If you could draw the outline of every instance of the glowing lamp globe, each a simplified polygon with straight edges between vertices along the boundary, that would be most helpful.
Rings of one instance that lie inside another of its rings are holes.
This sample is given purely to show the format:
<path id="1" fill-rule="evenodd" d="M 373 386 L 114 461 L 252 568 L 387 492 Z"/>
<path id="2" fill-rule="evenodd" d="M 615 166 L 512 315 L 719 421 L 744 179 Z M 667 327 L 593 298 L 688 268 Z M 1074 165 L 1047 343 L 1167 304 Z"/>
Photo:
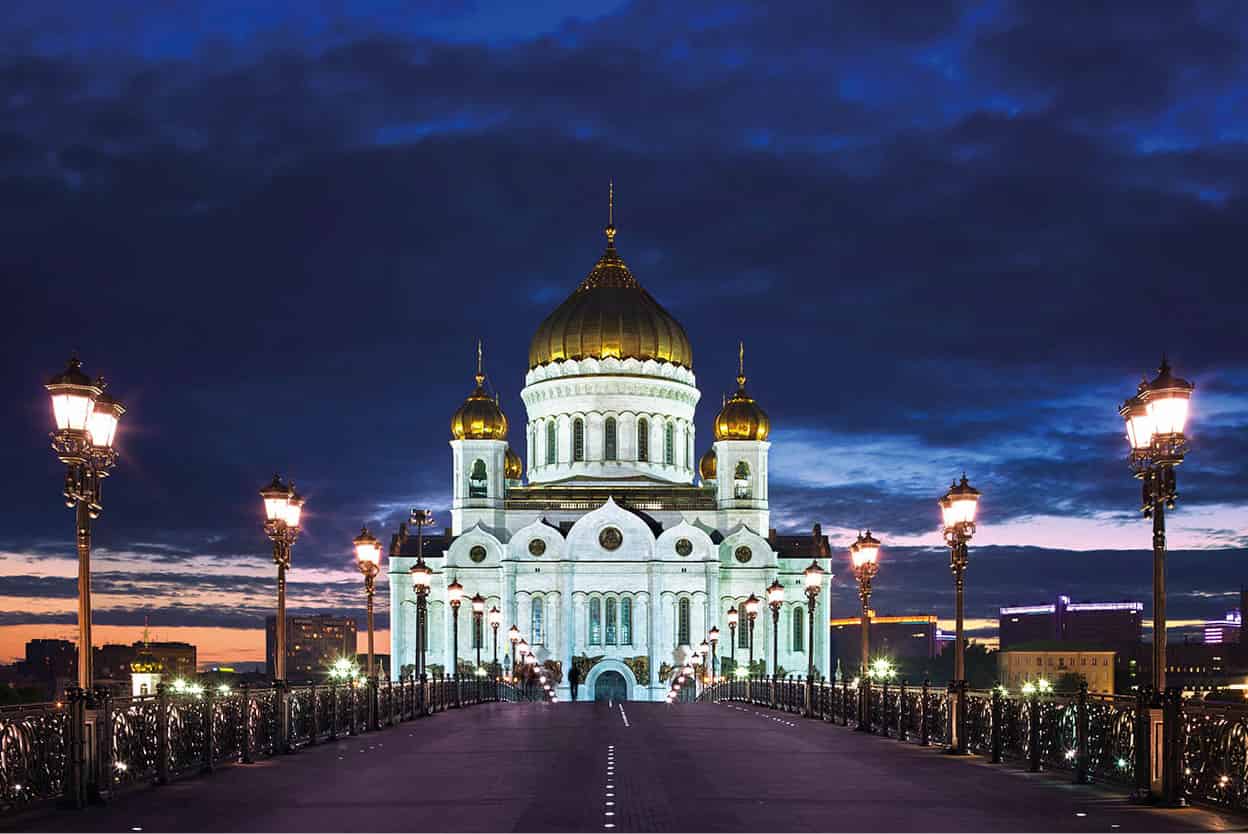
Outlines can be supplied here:
<path id="1" fill-rule="evenodd" d="M 125 412 L 125 408 L 116 400 L 106 393 L 101 393 L 96 399 L 89 419 L 87 429 L 93 446 L 102 449 L 112 449 L 120 418 Z"/>
<path id="2" fill-rule="evenodd" d="M 769 606 L 777 611 L 782 605 L 784 601 L 784 587 L 777 578 L 767 589 L 768 599 Z"/>
<path id="3" fill-rule="evenodd" d="M 1163 359 L 1157 377 L 1148 384 L 1146 403 L 1148 414 L 1152 422 L 1152 429 L 1155 434 L 1167 438 L 1182 437 L 1194 385 L 1190 382 L 1172 375 L 1169 363 Z"/>
<path id="4" fill-rule="evenodd" d="M 478 593 L 473 596 L 470 601 L 472 605 L 473 613 L 477 615 L 483 615 L 485 611 L 485 598 Z"/>
<path id="5" fill-rule="evenodd" d="M 427 593 L 430 590 L 433 572 L 423 560 L 418 557 L 417 563 L 411 568 L 409 572 L 411 576 L 414 590 L 419 594 Z"/>
<path id="6" fill-rule="evenodd" d="M 279 475 L 274 475 L 273 480 L 259 492 L 263 500 L 266 519 L 270 522 L 278 522 L 285 523 L 287 516 L 287 508 L 292 491 L 290 487 L 282 481 Z"/>
<path id="7" fill-rule="evenodd" d="M 491 627 L 495 629 L 501 626 L 502 618 L 501 611 L 496 607 L 492 607 L 488 613 L 488 622 Z"/>
<path id="8" fill-rule="evenodd" d="M 75 356 L 69 362 L 65 371 L 51 378 L 45 387 L 50 395 L 56 430 L 83 433 L 88 431 L 95 400 L 102 394 L 102 389 L 91 380 L 81 369 L 81 364 Z"/>
<path id="9" fill-rule="evenodd" d="M 822 584 L 822 579 L 825 573 L 816 560 L 812 560 L 811 565 L 806 568 L 803 573 L 804 585 L 807 592 L 818 592 Z"/>
<path id="10" fill-rule="evenodd" d="M 356 560 L 362 570 L 370 570 L 375 571 L 379 569 L 382 557 L 382 547 L 380 541 L 369 532 L 367 528 L 363 527 L 359 536 L 355 537 L 353 543 Z"/>
<path id="11" fill-rule="evenodd" d="M 952 484 L 948 492 L 940 499 L 940 503 L 945 527 L 951 529 L 959 525 L 968 525 L 974 522 L 978 502 L 981 492 L 970 485 L 964 473 L 960 482 Z"/>
<path id="12" fill-rule="evenodd" d="M 877 561 L 881 543 L 871 535 L 869 529 L 865 534 L 861 534 L 850 548 L 852 565 L 857 568 L 867 565 L 875 565 Z"/>
<path id="13" fill-rule="evenodd" d="M 464 588 L 457 580 L 453 580 L 447 587 L 448 599 L 452 608 L 458 609 L 462 601 Z"/>
<path id="14" fill-rule="evenodd" d="M 729 625 L 734 627 L 738 624 L 739 616 L 738 611 L 735 606 L 729 609 L 726 613 L 726 618 Z"/>

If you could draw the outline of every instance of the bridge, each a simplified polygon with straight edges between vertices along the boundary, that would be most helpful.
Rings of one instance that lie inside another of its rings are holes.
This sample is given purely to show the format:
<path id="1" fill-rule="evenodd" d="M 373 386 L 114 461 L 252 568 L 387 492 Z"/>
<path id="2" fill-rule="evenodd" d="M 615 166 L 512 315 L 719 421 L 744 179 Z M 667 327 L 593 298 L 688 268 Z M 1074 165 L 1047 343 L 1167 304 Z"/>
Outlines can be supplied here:
<path id="1" fill-rule="evenodd" d="M 1119 727 L 1114 710 L 1082 697 L 1010 699 L 985 693 L 968 695 L 966 755 L 950 755 L 949 695 L 932 687 L 871 687 L 860 703 L 852 687 L 765 679 L 708 685 L 693 703 L 552 703 L 541 694 L 489 681 L 382 684 L 377 688 L 298 688 L 187 697 L 162 695 L 94 705 L 91 725 L 96 743 L 107 725 L 113 736 L 94 757 L 112 764 L 84 777 L 73 773 L 73 706 L 3 716 L 0 757 L 6 828 L 28 831 L 740 831 L 942 831 L 1161 831 L 1242 828 L 1243 757 L 1233 778 L 1211 778 L 1220 794 L 1210 796 L 1205 781 L 1187 781 L 1189 807 L 1167 808 L 1131 800 L 1136 775 L 1108 743 L 1086 735 L 1094 728 Z M 1075 756 L 1068 756 L 1062 735 L 1073 721 Z M 57 757 L 53 729 L 59 725 L 69 734 Z M 83 808 L 72 807 L 79 786 L 89 794 Z M 1227 736 L 1243 744 L 1242 725 Z"/>

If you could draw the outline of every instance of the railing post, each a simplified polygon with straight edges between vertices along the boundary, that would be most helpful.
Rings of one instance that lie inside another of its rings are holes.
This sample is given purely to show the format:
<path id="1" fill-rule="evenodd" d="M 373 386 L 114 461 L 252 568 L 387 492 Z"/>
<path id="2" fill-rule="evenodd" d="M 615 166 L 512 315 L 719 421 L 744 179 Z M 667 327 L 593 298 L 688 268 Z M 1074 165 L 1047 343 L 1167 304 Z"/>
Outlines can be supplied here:
<path id="1" fill-rule="evenodd" d="M 354 682 L 348 687 L 348 698 L 350 717 L 350 735 L 355 736 L 359 734 L 357 722 L 358 708 L 358 685 Z"/>
<path id="2" fill-rule="evenodd" d="M 903 679 L 900 684 L 897 723 L 897 739 L 901 741 L 907 741 L 908 707 L 908 689 L 906 681 Z"/>
<path id="3" fill-rule="evenodd" d="M 1089 784 L 1089 733 L 1090 727 L 1088 701 L 1088 686 L 1086 680 L 1081 680 L 1076 703 L 1076 764 L 1074 776 L 1074 784 Z"/>
<path id="4" fill-rule="evenodd" d="M 170 706 L 169 697 L 164 684 L 157 684 L 157 784 L 165 784 L 169 782 L 170 755 L 169 734 L 169 714 Z"/>
<path id="5" fill-rule="evenodd" d="M 991 762 L 995 764 L 1002 762 L 1002 735 L 1001 730 L 1003 701 L 1001 691 L 998 686 L 992 690 L 991 711 Z"/>
<path id="6" fill-rule="evenodd" d="M 387 679 L 386 684 L 387 688 L 388 718 L 387 726 L 393 726 L 396 724 L 395 715 L 395 700 L 393 680 Z"/>
<path id="7" fill-rule="evenodd" d="M 1163 803 L 1168 807 L 1181 807 L 1185 805 L 1183 762 L 1184 734 L 1181 690 L 1170 686 L 1165 692 L 1163 703 L 1163 743 L 1162 747 L 1163 761 Z"/>
<path id="8" fill-rule="evenodd" d="M 1150 687 L 1141 687 L 1137 692 L 1135 703 L 1134 742 L 1135 759 L 1134 763 L 1135 775 L 1135 786 L 1130 798 L 1136 802 L 1147 802 L 1151 800 L 1150 758 L 1150 712 L 1149 705 L 1152 699 L 1152 693 Z"/>
<path id="9" fill-rule="evenodd" d="M 318 699 L 321 695 L 315 682 L 310 685 L 309 695 L 309 699 L 311 715 L 310 724 L 310 736 L 307 745 L 312 746 L 318 743 L 321 730 L 320 722 L 319 705 Z"/>
<path id="10" fill-rule="evenodd" d="M 205 739 L 201 772 L 208 773 L 213 772 L 216 753 L 216 739 L 214 721 L 214 704 L 215 694 L 212 687 L 205 688 L 203 700 L 203 715 Z"/>
<path id="11" fill-rule="evenodd" d="M 889 728 L 889 683 L 886 677 L 882 684 L 881 695 L 880 736 L 888 738 L 890 733 Z"/>
<path id="12" fill-rule="evenodd" d="M 842 693 L 841 708 L 842 726 L 848 727 L 849 721 L 849 681 L 844 677 L 842 677 Z"/>
<path id="13" fill-rule="evenodd" d="M 70 685 L 66 690 L 68 725 L 67 729 L 66 786 L 63 803 L 68 807 L 75 808 L 85 807 L 87 783 L 86 770 L 86 701 L 85 690 Z"/>
<path id="14" fill-rule="evenodd" d="M 241 762 L 245 764 L 252 764 L 251 747 L 251 700 L 249 684 L 243 682 L 240 686 L 241 710 L 241 740 L 240 744 L 241 752 Z"/>
<path id="15" fill-rule="evenodd" d="M 331 713 L 330 740 L 337 740 L 339 733 L 339 709 L 340 701 L 339 688 L 337 682 L 333 681 L 330 685 L 331 693 Z"/>
<path id="16" fill-rule="evenodd" d="M 290 753 L 294 751 L 290 739 L 290 714 L 288 684 L 285 680 L 276 682 L 274 686 L 278 719 L 278 742 L 274 753 Z"/>
<path id="17" fill-rule="evenodd" d="M 1037 692 L 1028 697 L 1029 707 L 1029 715 L 1028 732 L 1029 744 L 1029 772 L 1037 772 L 1041 771 L 1041 721 L 1040 700 Z"/>
<path id="18" fill-rule="evenodd" d="M 368 730 L 373 731 L 379 729 L 379 679 L 374 675 L 368 680 L 368 696 L 369 700 L 368 705 Z"/>
<path id="19" fill-rule="evenodd" d="M 920 742 L 921 746 L 930 746 L 930 729 L 929 712 L 930 702 L 929 698 L 930 694 L 930 679 L 925 678 L 922 686 L 920 712 Z"/>
<path id="20" fill-rule="evenodd" d="M 955 697 L 952 716 L 953 725 L 952 730 L 956 735 L 953 752 L 960 755 L 966 755 L 968 751 L 967 726 L 968 720 L 967 698 L 968 684 L 967 680 L 958 680 L 955 685 Z"/>
<path id="21" fill-rule="evenodd" d="M 113 727 L 113 714 L 112 695 L 105 689 L 100 695 L 99 708 L 96 714 L 96 745 L 98 766 L 96 780 L 97 790 L 101 797 L 107 798 L 111 791 L 114 776 Z"/>

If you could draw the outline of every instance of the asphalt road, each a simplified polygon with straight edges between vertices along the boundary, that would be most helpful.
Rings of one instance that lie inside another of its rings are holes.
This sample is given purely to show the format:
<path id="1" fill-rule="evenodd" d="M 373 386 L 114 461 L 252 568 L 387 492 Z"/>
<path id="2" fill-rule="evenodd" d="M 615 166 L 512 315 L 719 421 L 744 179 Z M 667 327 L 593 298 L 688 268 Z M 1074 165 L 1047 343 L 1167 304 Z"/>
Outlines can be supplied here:
<path id="1" fill-rule="evenodd" d="M 499 704 L 446 713 L 351 740 L 328 744 L 251 765 L 230 766 L 208 776 L 126 794 L 104 806 L 21 821 L 22 831 L 572 831 L 605 832 L 660 831 L 1151 831 L 1243 829 L 1245 820 L 1198 809 L 1163 811 L 1133 806 L 1115 792 L 1069 785 L 1062 776 L 1028 773 L 970 758 L 955 759 L 938 752 L 791 716 L 727 704 Z"/>

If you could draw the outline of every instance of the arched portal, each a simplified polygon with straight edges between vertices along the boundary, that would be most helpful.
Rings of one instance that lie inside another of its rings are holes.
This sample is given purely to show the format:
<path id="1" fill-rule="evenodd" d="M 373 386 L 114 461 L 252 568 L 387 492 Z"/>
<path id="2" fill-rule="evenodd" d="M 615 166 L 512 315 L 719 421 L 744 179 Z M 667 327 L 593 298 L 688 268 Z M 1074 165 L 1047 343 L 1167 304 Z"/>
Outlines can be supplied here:
<path id="1" fill-rule="evenodd" d="M 633 700 L 638 684 L 635 676 L 630 668 L 619 660 L 605 659 L 595 664 L 586 675 L 585 686 L 589 700 L 611 700 L 616 701 Z"/>

